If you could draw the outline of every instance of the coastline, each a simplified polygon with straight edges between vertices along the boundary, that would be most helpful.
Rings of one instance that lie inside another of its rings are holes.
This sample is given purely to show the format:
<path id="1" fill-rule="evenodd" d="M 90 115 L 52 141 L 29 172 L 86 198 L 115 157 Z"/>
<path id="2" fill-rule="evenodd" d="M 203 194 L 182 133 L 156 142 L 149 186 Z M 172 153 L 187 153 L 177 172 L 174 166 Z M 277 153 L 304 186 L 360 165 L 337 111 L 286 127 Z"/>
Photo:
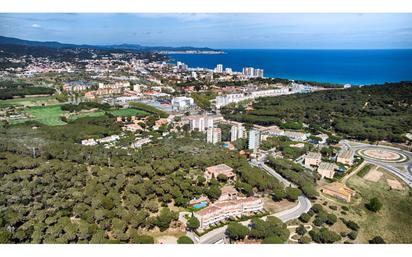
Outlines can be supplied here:
<path id="1" fill-rule="evenodd" d="M 361 85 L 371 85 L 412 80 L 412 75 L 409 68 L 412 62 L 412 49 L 352 50 L 300 50 L 256 49 L 223 49 L 226 54 L 168 54 L 170 61 L 180 61 L 186 64 L 191 68 L 201 67 L 202 68 L 213 69 L 218 64 L 223 64 L 224 67 L 230 67 L 233 71 L 241 72 L 243 67 L 252 67 L 264 69 L 264 77 L 269 78 L 286 78 L 290 80 L 312 81 L 320 83 Z"/>

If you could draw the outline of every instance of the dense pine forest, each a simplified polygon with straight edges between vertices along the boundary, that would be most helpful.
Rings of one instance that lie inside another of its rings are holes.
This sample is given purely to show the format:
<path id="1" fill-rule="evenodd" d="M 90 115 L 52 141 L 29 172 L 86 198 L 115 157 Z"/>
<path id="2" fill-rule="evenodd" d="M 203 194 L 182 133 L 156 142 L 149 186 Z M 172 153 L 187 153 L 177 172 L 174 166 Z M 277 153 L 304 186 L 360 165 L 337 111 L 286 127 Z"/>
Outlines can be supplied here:
<path id="1" fill-rule="evenodd" d="M 177 212 L 187 207 L 189 200 L 205 193 L 212 201 L 218 198 L 224 181 L 213 179 L 207 183 L 202 175 L 206 167 L 224 163 L 234 168 L 238 176 L 235 186 L 243 194 L 248 195 L 258 191 L 273 194 L 278 199 L 286 198 L 285 188 L 278 180 L 257 168 L 250 167 L 246 159 L 238 154 L 187 136 L 173 136 L 169 139 L 158 140 L 138 150 L 130 149 L 106 149 L 101 146 L 83 146 L 78 143 L 81 138 L 104 136 L 120 132 L 120 127 L 115 123 L 113 118 L 103 117 L 99 118 L 83 118 L 63 126 L 45 126 L 37 124 L 38 129 L 32 129 L 33 123 L 0 128 L 0 243 L 108 243 L 112 242 L 151 243 L 153 239 L 144 234 L 156 227 L 162 231 L 174 226 L 178 217 Z"/>
<path id="2" fill-rule="evenodd" d="M 338 90 L 322 91 L 309 94 L 298 94 L 276 97 L 260 98 L 253 103 L 252 110 L 246 111 L 244 106 L 228 106 L 221 111 L 226 118 L 239 121 L 264 125 L 277 125 L 282 126 L 291 122 L 303 122 L 315 129 L 332 131 L 349 138 L 374 141 L 381 140 L 387 140 L 397 142 L 402 142 L 406 140 L 404 134 L 410 132 L 412 125 L 412 82 L 403 82 L 399 83 L 388 83 L 384 85 L 367 86 Z"/>

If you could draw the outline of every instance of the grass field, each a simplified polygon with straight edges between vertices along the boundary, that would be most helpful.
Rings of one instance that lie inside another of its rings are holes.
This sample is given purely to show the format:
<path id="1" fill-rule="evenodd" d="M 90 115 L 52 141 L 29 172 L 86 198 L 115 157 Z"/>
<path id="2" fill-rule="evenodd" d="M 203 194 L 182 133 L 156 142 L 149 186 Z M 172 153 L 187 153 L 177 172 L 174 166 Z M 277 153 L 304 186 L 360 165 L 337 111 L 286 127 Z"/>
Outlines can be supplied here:
<path id="1" fill-rule="evenodd" d="M 412 233 L 409 232 L 412 230 L 412 199 L 409 187 L 404 185 L 405 191 L 390 190 L 386 182 L 386 178 L 396 179 L 394 176 L 384 171 L 384 176 L 377 182 L 370 182 L 358 176 L 353 176 L 348 180 L 347 184 L 356 190 L 357 194 L 354 200 L 354 204 L 350 207 L 354 212 L 352 219 L 359 224 L 361 228 L 358 241 L 365 243 L 371 238 L 378 235 L 382 236 L 387 243 L 412 243 Z M 383 208 L 377 213 L 370 212 L 365 208 L 365 204 L 373 197 L 378 197 L 383 204 Z"/>
<path id="2" fill-rule="evenodd" d="M 31 106 L 42 106 L 40 105 L 45 104 L 49 105 L 58 104 L 58 102 L 55 98 L 54 96 L 43 96 L 45 97 L 20 98 L 4 100 L 0 100 L 0 106 L 3 105 L 12 105 Z"/>
<path id="3" fill-rule="evenodd" d="M 148 114 L 148 113 L 142 110 L 127 108 L 129 109 L 122 109 L 111 111 L 111 115 L 112 114 L 116 116 L 127 116 L 127 117 L 131 116 L 135 116 L 141 114 Z"/>
<path id="4" fill-rule="evenodd" d="M 148 113 L 141 110 L 133 109 L 120 109 L 118 110 L 108 111 L 115 116 L 128 116 L 126 117 L 135 116 L 141 114 L 148 114 Z M 106 113 L 103 111 L 95 111 L 97 112 L 83 113 L 82 113 L 70 116 L 70 121 L 85 117 L 100 117 L 104 115 Z"/>
<path id="5" fill-rule="evenodd" d="M 106 113 L 103 111 L 95 111 L 97 112 L 83 113 L 70 116 L 70 121 L 73 121 L 80 118 L 89 117 L 100 117 L 104 115 Z"/>
<path id="6" fill-rule="evenodd" d="M 37 121 L 46 125 L 53 126 L 67 124 L 60 119 L 60 115 L 63 113 L 61 109 L 60 105 L 55 105 L 53 106 L 37 107 L 33 107 L 27 110 L 27 111 L 33 118 L 33 120 Z"/>

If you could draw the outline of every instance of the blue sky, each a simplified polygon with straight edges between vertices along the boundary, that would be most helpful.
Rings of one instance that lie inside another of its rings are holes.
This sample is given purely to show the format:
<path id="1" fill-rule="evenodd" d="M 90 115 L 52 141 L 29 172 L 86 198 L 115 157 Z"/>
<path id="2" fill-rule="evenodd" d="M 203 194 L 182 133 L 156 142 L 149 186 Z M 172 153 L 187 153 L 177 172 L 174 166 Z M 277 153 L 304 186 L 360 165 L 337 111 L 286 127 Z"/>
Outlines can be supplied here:
<path id="1" fill-rule="evenodd" d="M 28 14 L 5 13 L 0 15 L 0 35 L 38 41 L 57 41 L 66 43 L 89 44 L 113 44 L 128 43 L 152 46 L 205 46 L 215 48 L 257 48 L 280 49 L 371 49 L 412 48 L 412 14 L 262 14 L 245 14 L 241 13 L 233 14 L 204 13 L 188 14 L 110 14 L 106 13 L 94 14 L 81 13 L 67 14 L 46 13 Z"/>

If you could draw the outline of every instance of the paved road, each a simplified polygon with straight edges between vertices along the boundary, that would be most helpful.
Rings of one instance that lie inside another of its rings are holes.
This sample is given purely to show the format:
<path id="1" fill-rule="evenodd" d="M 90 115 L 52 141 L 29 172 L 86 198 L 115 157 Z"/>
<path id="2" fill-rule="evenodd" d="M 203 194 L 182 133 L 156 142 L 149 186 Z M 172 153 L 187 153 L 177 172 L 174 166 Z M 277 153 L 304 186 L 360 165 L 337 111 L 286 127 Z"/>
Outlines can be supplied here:
<path id="1" fill-rule="evenodd" d="M 291 220 L 296 219 L 303 213 L 308 212 L 312 205 L 309 199 L 302 195 L 298 197 L 298 204 L 292 208 L 274 214 L 268 215 L 277 217 L 284 222 Z M 204 235 L 200 237 L 200 238 L 191 233 L 187 235 L 193 239 L 195 243 L 205 244 L 209 244 L 222 243 L 225 239 L 225 231 L 228 226 L 223 226 L 223 227 L 215 229 Z M 285 179 L 281 176 L 274 170 L 262 162 L 255 161 L 251 160 L 251 165 L 259 167 L 263 169 L 271 175 L 279 179 L 286 186 L 290 186 L 295 187 L 297 186 Z M 244 225 L 250 225 L 250 220 L 240 222 Z M 263 219 L 267 219 L 264 216 Z"/>
<path id="2" fill-rule="evenodd" d="M 268 215 L 277 217 L 284 222 L 291 220 L 296 219 L 304 212 L 308 212 L 311 207 L 311 202 L 307 198 L 303 196 L 299 196 L 297 205 L 290 209 L 286 210 L 274 214 Z M 201 244 L 214 244 L 220 242 L 225 239 L 225 232 L 228 225 L 215 229 L 199 238 L 197 237 L 194 241 Z M 250 224 L 251 220 L 240 222 L 246 226 Z M 261 218 L 266 220 L 266 217 Z"/>
<path id="3" fill-rule="evenodd" d="M 408 157 L 407 161 L 401 163 L 391 162 L 386 162 L 382 160 L 378 160 L 370 158 L 366 156 L 362 156 L 366 162 L 370 163 L 383 168 L 387 170 L 405 182 L 408 186 L 412 188 L 412 153 L 404 150 L 393 147 L 387 146 L 373 145 L 347 141 L 348 140 L 342 140 L 341 143 L 346 149 L 350 149 L 354 151 L 369 149 L 380 149 L 384 150 L 386 149 L 397 152 L 397 153 L 402 154 Z M 407 172 L 401 170 L 399 167 L 403 167 Z"/>

